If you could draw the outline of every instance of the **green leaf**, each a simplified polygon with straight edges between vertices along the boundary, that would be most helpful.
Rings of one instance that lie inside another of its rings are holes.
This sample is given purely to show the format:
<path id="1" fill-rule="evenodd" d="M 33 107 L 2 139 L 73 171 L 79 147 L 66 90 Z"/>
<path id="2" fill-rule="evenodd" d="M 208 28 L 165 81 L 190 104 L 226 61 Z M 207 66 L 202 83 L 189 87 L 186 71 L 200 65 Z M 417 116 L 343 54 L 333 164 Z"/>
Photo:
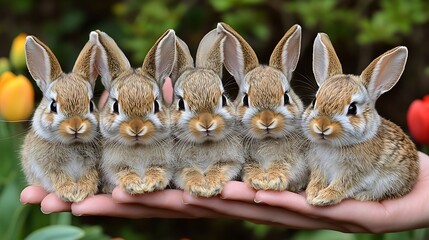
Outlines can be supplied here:
<path id="1" fill-rule="evenodd" d="M 18 188 L 17 184 L 14 182 L 9 182 L 11 183 L 7 184 L 1 193 L 0 198 L 0 232 L 4 233 L 9 228 L 11 224 L 13 224 L 11 221 L 11 217 L 13 216 L 15 211 L 21 206 L 19 199 L 20 190 Z"/>
<path id="2" fill-rule="evenodd" d="M 260 224 L 256 224 L 251 222 L 245 221 L 244 224 L 245 227 L 251 229 L 253 232 L 252 236 L 253 235 L 257 237 L 257 239 L 261 239 L 265 238 L 272 228 L 272 227 L 266 225 Z"/>
<path id="3" fill-rule="evenodd" d="M 412 230 L 412 236 L 413 240 L 425 240 L 427 235 L 428 235 L 429 231 L 429 229 L 425 228 L 426 229 L 420 229 Z"/>
<path id="4" fill-rule="evenodd" d="M 51 225 L 71 225 L 72 218 L 72 214 L 69 212 L 59 212 L 61 213 L 56 213 L 50 214 L 50 221 Z"/>
<path id="5" fill-rule="evenodd" d="M 83 230 L 79 228 L 72 226 L 55 225 L 53 226 L 49 226 L 35 231 L 25 238 L 25 240 L 76 240 L 82 238 L 85 234 Z"/>
<path id="6" fill-rule="evenodd" d="M 224 12 L 230 9 L 234 6 L 234 1 L 228 0 L 211 0 L 209 1 L 212 6 L 215 10 L 220 12 Z"/>
<path id="7" fill-rule="evenodd" d="M 28 207 L 30 206 L 21 206 L 16 209 L 14 214 L 10 220 L 12 224 L 8 227 L 7 231 L 5 234 L 6 237 L 3 239 L 22 239 L 23 237 L 23 232 L 22 230 L 24 226 L 25 221 L 28 217 L 30 208 Z"/>
<path id="8" fill-rule="evenodd" d="M 354 234 L 355 240 L 379 240 L 384 239 L 383 236 L 385 235 L 381 234 Z"/>
<path id="9" fill-rule="evenodd" d="M 292 236 L 292 240 L 309 240 L 307 239 L 316 240 L 354 240 L 354 234 L 350 234 L 329 230 L 320 230 L 316 231 L 299 231 L 293 238 Z"/>
<path id="10" fill-rule="evenodd" d="M 404 231 L 402 232 L 392 233 L 388 233 L 384 234 L 384 236 L 383 240 L 414 240 L 413 236 L 411 231 Z"/>
<path id="11" fill-rule="evenodd" d="M 83 229 L 85 233 L 85 236 L 79 240 L 108 240 L 112 238 L 108 236 L 104 234 L 103 235 L 103 230 L 101 226 L 93 226 L 89 227 L 84 227 Z"/>

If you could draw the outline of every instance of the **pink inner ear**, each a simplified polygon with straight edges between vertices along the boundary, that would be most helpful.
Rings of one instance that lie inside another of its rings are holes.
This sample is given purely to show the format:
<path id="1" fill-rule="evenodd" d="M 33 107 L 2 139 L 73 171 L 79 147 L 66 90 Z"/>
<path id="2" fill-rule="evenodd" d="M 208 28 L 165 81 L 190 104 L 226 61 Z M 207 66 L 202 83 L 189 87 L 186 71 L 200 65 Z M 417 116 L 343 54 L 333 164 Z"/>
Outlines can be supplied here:
<path id="1" fill-rule="evenodd" d="M 173 88 L 172 84 L 171 79 L 170 77 L 167 77 L 164 84 L 163 83 L 162 91 L 164 100 L 168 106 L 169 105 L 172 103 L 173 97 Z"/>
<path id="2" fill-rule="evenodd" d="M 109 96 L 109 92 L 107 91 L 105 89 L 100 97 L 98 104 L 98 109 L 102 109 L 107 101 Z"/>

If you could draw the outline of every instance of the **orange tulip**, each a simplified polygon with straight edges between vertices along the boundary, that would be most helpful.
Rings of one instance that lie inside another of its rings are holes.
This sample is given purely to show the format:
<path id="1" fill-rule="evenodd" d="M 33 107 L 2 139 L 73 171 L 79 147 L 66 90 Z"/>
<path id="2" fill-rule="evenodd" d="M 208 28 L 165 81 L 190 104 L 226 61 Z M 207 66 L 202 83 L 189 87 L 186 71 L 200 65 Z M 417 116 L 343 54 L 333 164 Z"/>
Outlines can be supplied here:
<path id="1" fill-rule="evenodd" d="M 0 82 L 0 114 L 5 120 L 10 121 L 24 120 L 28 119 L 31 115 L 34 109 L 34 89 L 31 83 L 25 76 L 21 75 L 16 76 L 10 72 L 6 72 L 1 75 Z"/>
<path id="2" fill-rule="evenodd" d="M 412 136 L 417 143 L 424 144 L 429 144 L 429 95 L 426 95 L 422 100 L 418 99 L 413 101 L 408 109 L 407 118 L 408 127 Z"/>
<path id="3" fill-rule="evenodd" d="M 13 40 L 11 49 L 10 53 L 10 57 L 11 65 L 16 69 L 21 69 L 25 68 L 26 63 L 25 56 L 25 43 L 27 35 L 28 34 L 22 33 L 21 33 Z"/>

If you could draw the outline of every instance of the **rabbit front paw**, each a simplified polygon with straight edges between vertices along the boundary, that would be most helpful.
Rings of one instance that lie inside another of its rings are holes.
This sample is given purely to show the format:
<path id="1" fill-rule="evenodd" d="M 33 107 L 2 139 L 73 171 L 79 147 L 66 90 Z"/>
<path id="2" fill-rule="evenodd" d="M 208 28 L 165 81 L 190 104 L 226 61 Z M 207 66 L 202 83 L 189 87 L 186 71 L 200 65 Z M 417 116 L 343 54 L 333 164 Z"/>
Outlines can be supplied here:
<path id="1" fill-rule="evenodd" d="M 136 174 L 130 174 L 125 176 L 120 179 L 120 184 L 119 184 L 124 190 L 130 194 L 141 194 L 145 192 L 145 185 L 142 179 Z"/>
<path id="2" fill-rule="evenodd" d="M 185 191 L 187 191 L 192 195 L 202 197 L 212 197 L 217 195 L 221 193 L 223 186 L 224 185 L 222 181 L 216 181 L 209 179 L 204 178 L 202 177 L 200 181 L 188 181 L 188 182 L 185 187 Z"/>
<path id="3" fill-rule="evenodd" d="M 205 192 L 206 186 L 205 182 L 195 182 L 193 183 L 187 183 L 184 190 L 188 192 L 192 195 L 197 196 L 202 196 L 206 195 Z"/>
<path id="4" fill-rule="evenodd" d="M 288 185 L 288 181 L 285 175 L 286 174 L 274 172 L 271 172 L 267 174 L 267 190 L 283 191 L 283 190 L 287 189 Z"/>
<path id="5" fill-rule="evenodd" d="M 164 172 L 160 172 L 160 171 L 156 173 L 151 172 L 147 172 L 145 177 L 143 179 L 143 185 L 142 187 L 144 192 L 152 192 L 158 190 L 162 190 L 166 188 L 169 183 L 169 181 L 166 177 Z"/>
<path id="6" fill-rule="evenodd" d="M 78 202 L 82 201 L 89 196 L 90 196 L 94 195 L 96 191 L 94 191 L 87 189 L 76 189 L 76 190 L 73 195 L 73 199 L 72 202 Z"/>
<path id="7" fill-rule="evenodd" d="M 77 194 L 76 195 L 77 190 L 76 183 L 70 181 L 63 184 L 56 189 L 56 193 L 60 199 L 61 199 L 66 202 L 72 202 L 84 200 L 76 196 Z"/>
<path id="8" fill-rule="evenodd" d="M 249 185 L 256 190 L 264 190 L 268 189 L 267 186 L 267 181 L 265 172 L 262 171 L 258 169 L 258 171 L 257 171 L 253 169 L 252 171 L 249 171 L 245 173 L 243 177 L 243 181 Z"/>
<path id="9" fill-rule="evenodd" d="M 266 173 L 261 172 L 257 174 L 249 174 L 245 176 L 244 181 L 249 185 L 256 190 L 272 190 L 281 191 L 287 189 L 288 185 L 288 181 L 285 175 L 284 174 L 270 173 L 266 174 Z"/>
<path id="10" fill-rule="evenodd" d="M 332 189 L 327 188 L 320 191 L 319 192 L 316 197 L 312 198 L 308 196 L 307 197 L 308 202 L 312 205 L 317 206 L 325 206 L 332 205 L 336 204 L 340 202 L 344 199 L 339 192 Z"/>

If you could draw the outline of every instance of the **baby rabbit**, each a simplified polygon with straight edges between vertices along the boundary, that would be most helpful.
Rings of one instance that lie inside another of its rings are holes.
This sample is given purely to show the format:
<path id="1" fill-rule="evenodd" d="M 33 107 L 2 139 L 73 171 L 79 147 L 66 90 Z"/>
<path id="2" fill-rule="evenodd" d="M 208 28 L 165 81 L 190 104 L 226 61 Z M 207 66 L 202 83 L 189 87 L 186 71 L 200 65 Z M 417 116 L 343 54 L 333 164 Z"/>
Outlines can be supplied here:
<path id="1" fill-rule="evenodd" d="M 215 196 L 221 192 L 225 183 L 238 175 L 244 161 L 243 150 L 235 128 L 236 124 L 236 118 L 233 105 L 225 94 L 221 79 L 223 63 L 223 42 L 226 36 L 214 29 L 201 40 L 196 55 L 196 67 L 194 67 L 193 60 L 187 46 L 181 39 L 177 38 L 177 59 L 175 69 L 172 76 L 174 87 L 174 100 L 170 109 L 172 113 L 172 132 L 176 142 L 173 149 L 177 169 L 174 179 L 175 185 L 193 195 L 205 197 Z"/>
<path id="2" fill-rule="evenodd" d="M 341 65 L 327 34 L 319 33 L 315 39 L 313 53 L 313 69 L 316 80 L 320 87 L 312 103 L 304 112 L 302 125 L 305 135 L 311 142 L 309 164 L 311 171 L 311 175 L 307 190 L 307 200 L 310 204 L 319 206 L 336 204 L 346 198 L 352 198 L 363 201 L 368 200 L 380 200 L 401 197 L 410 191 L 418 175 L 419 165 L 416 149 L 413 143 L 399 127 L 391 122 L 379 116 L 375 108 L 375 102 L 380 95 L 390 90 L 400 78 L 406 63 L 408 52 L 406 47 L 400 46 L 388 51 L 377 58 L 359 76 L 343 74 Z"/>
<path id="3" fill-rule="evenodd" d="M 43 97 L 33 116 L 31 129 L 25 138 L 21 152 L 22 158 L 21 163 L 28 183 L 40 185 L 46 190 L 57 194 L 62 200 L 70 202 L 78 202 L 96 193 L 98 189 L 99 174 L 97 169 L 100 153 L 98 139 L 98 113 L 92 99 L 97 74 L 95 67 L 96 50 L 95 45 L 95 34 L 91 33 L 90 38 L 79 55 L 71 73 L 67 74 L 63 73 L 60 64 L 50 49 L 34 36 L 28 36 L 25 43 L 25 50 L 27 66 L 31 75 L 43 93 Z"/>
<path id="4" fill-rule="evenodd" d="M 131 194 L 138 194 L 165 189 L 172 178 L 173 171 L 169 164 L 172 158 L 171 152 L 170 129 L 168 110 L 163 104 L 162 85 L 172 71 L 175 59 L 175 34 L 173 30 L 168 30 L 161 36 L 150 50 L 145 59 L 141 68 L 133 69 L 128 60 L 112 38 L 102 31 L 96 31 L 100 56 L 97 67 L 102 79 L 102 83 L 109 92 L 109 97 L 100 114 L 100 128 L 103 138 L 103 146 L 101 164 L 103 175 L 103 192 L 109 193 L 118 185 Z"/>
<path id="5" fill-rule="evenodd" d="M 268 66 L 259 64 L 256 54 L 247 42 L 235 31 L 225 23 L 218 23 L 218 31 L 225 33 L 227 37 L 224 44 L 225 68 L 233 75 L 239 86 L 239 92 L 236 102 L 240 123 L 246 155 L 246 161 L 243 168 L 243 180 L 255 189 L 272 190 L 285 190 L 298 191 L 304 189 L 308 180 L 309 173 L 305 159 L 306 147 L 308 145 L 300 131 L 301 117 L 303 110 L 303 103 L 290 86 L 292 74 L 296 67 L 299 58 L 301 41 L 301 28 L 298 24 L 291 27 L 277 45 L 272 54 Z"/>

